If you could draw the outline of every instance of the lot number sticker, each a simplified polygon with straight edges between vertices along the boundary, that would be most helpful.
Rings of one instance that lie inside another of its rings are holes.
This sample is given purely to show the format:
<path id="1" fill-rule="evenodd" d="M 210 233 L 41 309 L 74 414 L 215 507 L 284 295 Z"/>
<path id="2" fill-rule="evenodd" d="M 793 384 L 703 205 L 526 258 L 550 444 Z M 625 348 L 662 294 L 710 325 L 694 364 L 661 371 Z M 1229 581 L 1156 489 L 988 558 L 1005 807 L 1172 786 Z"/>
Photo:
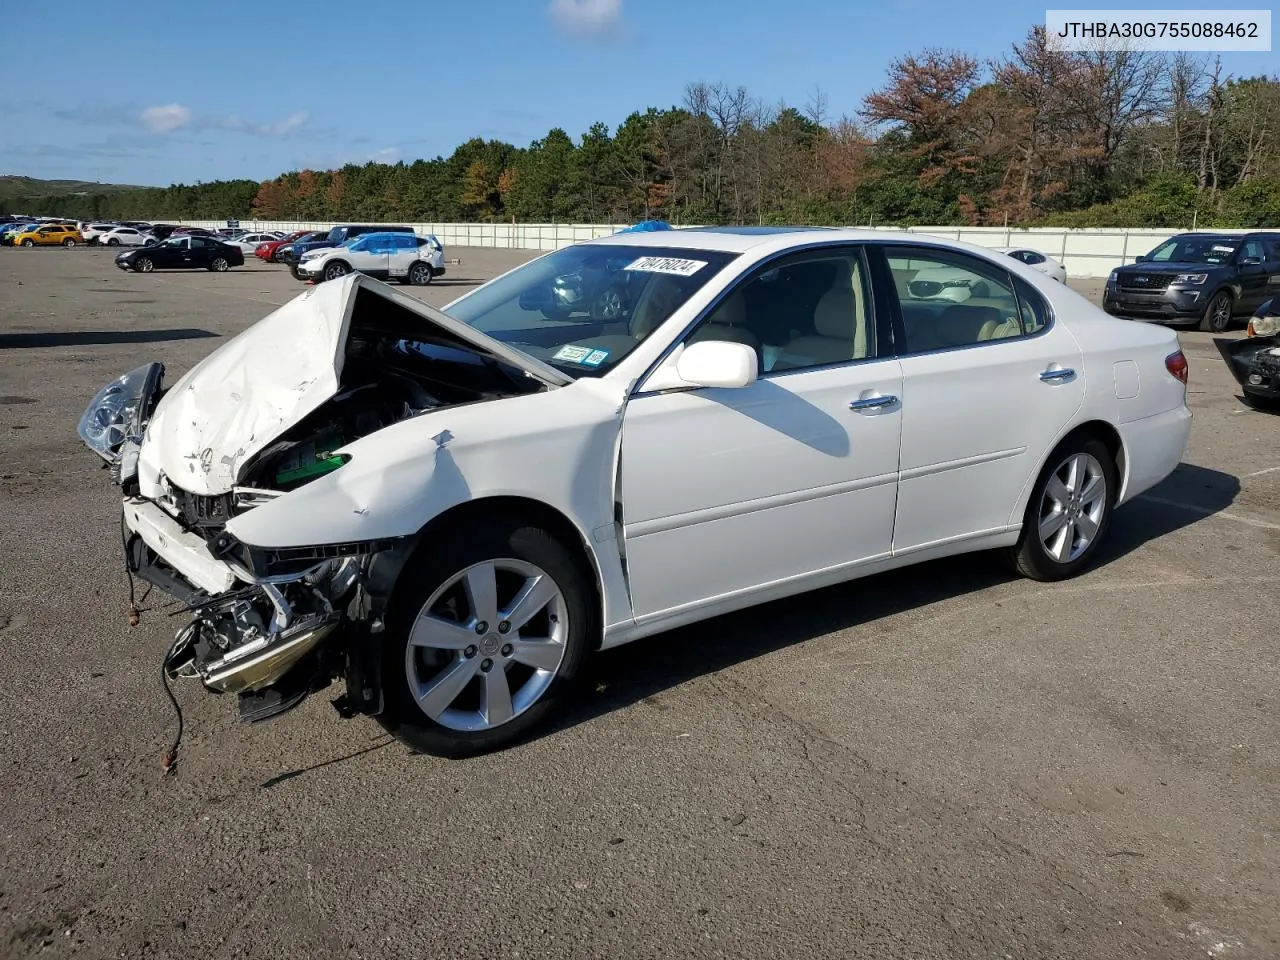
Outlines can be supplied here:
<path id="1" fill-rule="evenodd" d="M 624 268 L 625 270 L 659 273 L 687 277 L 691 276 L 707 264 L 706 262 L 688 259 L 661 257 L 641 257 Z"/>
<path id="2" fill-rule="evenodd" d="M 553 355 L 552 360 L 580 364 L 585 366 L 598 367 L 606 360 L 610 351 L 575 345 L 564 345 Z"/>

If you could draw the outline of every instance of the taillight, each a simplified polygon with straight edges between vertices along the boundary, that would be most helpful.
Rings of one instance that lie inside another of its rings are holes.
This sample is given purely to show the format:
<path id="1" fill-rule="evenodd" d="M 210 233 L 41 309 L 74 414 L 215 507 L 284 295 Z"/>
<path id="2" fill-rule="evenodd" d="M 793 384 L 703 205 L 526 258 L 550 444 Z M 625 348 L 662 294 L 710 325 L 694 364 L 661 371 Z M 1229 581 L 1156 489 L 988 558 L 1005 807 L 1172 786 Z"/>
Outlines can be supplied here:
<path id="1" fill-rule="evenodd" d="M 1189 365 L 1183 353 L 1179 350 L 1172 353 L 1165 358 L 1165 364 L 1168 371 L 1172 376 L 1184 384 L 1188 384 L 1189 374 Z"/>

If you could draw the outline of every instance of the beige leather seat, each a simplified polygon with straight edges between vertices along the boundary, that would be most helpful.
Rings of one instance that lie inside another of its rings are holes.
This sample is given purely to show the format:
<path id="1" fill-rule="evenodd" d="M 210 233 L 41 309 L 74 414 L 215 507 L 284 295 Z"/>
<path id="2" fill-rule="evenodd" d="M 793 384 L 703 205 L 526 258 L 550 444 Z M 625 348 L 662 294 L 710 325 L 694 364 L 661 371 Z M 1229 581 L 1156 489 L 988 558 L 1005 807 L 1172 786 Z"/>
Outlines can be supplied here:
<path id="1" fill-rule="evenodd" d="M 990 319 L 983 324 L 978 337 L 979 341 L 985 341 L 1017 337 L 1022 334 L 1021 326 L 1017 318 L 1009 317 L 1002 321 Z"/>
<path id="2" fill-rule="evenodd" d="M 841 260 L 832 286 L 820 299 L 815 308 L 813 322 L 815 333 L 795 338 L 785 346 L 771 369 L 777 370 L 825 364 L 864 358 L 868 355 L 867 317 L 865 313 L 861 271 L 852 267 L 849 260 Z"/>
<path id="3" fill-rule="evenodd" d="M 759 338 L 745 326 L 746 318 L 745 301 L 740 289 L 722 301 L 688 339 L 688 344 L 708 340 L 719 340 L 746 344 L 756 352 L 758 364 L 762 361 L 762 346 Z"/>

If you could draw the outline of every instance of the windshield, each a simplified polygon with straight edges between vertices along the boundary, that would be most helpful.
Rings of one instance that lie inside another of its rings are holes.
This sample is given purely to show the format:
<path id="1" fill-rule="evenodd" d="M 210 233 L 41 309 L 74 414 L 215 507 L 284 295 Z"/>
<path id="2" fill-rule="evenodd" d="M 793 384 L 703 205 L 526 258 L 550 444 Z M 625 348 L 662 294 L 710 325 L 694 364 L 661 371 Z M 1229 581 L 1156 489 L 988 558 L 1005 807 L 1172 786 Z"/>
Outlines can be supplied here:
<path id="1" fill-rule="evenodd" d="M 495 281 L 485 285 L 450 306 L 449 315 L 500 341 L 506 343 L 575 377 L 604 375 L 737 256 L 721 252 L 645 246 L 582 245 L 564 249 L 532 262 Z"/>
<path id="2" fill-rule="evenodd" d="M 1229 261 L 1239 243 L 1235 238 L 1225 237 L 1196 237 L 1170 240 L 1155 249 L 1149 256 L 1150 261 L 1162 262 L 1189 262 L 1213 264 L 1220 264 Z"/>

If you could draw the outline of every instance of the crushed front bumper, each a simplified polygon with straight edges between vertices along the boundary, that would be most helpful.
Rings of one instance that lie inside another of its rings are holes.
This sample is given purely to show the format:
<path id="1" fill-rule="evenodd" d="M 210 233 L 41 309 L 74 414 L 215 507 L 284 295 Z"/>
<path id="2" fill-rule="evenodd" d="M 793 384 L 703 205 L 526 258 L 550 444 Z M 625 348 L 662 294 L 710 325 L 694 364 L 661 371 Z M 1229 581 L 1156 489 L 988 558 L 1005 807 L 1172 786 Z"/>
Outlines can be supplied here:
<path id="1" fill-rule="evenodd" d="M 186 530 L 171 516 L 153 501 L 131 496 L 125 500 L 123 506 L 123 523 L 128 532 L 136 535 L 162 564 L 157 567 L 152 558 L 142 555 L 143 562 L 136 566 L 131 553 L 131 568 L 143 578 L 170 592 L 174 592 L 169 585 L 148 577 L 149 567 L 156 567 L 163 578 L 166 574 L 163 567 L 169 567 L 197 589 L 211 596 L 226 592 L 236 584 L 237 577 L 230 567 L 210 554 L 207 543 L 203 538 Z"/>
<path id="2" fill-rule="evenodd" d="M 1280 401 L 1280 337 L 1251 337 L 1242 339 L 1215 338 L 1214 343 L 1246 396 L 1269 401 Z"/>

